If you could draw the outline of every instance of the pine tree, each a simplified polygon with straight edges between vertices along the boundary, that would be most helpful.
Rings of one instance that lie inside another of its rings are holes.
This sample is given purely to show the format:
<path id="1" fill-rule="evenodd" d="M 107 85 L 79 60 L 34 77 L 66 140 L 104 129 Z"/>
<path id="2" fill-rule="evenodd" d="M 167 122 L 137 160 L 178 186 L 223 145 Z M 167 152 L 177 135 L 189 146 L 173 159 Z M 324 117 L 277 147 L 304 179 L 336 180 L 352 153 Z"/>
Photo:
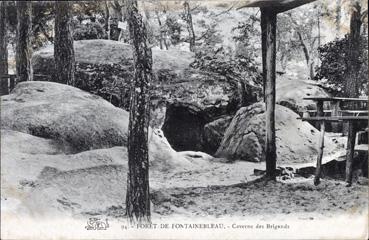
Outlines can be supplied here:
<path id="1" fill-rule="evenodd" d="M 347 76 L 345 84 L 345 96 L 347 97 L 354 98 L 359 96 L 359 89 L 360 79 L 358 79 L 361 65 L 360 62 L 360 31 L 362 23 L 361 18 L 361 6 L 358 1 L 354 1 L 353 3 L 351 16 L 350 23 L 349 50 L 348 54 L 349 62 L 347 66 Z M 355 144 L 356 128 L 356 124 L 350 121 L 348 128 L 347 152 L 346 175 L 346 182 L 351 186 L 352 178 L 352 163 L 354 151 Z M 350 108 L 355 108 L 355 103 L 350 103 Z"/>
<path id="2" fill-rule="evenodd" d="M 6 75 L 8 75 L 8 53 L 7 46 L 8 42 L 7 35 L 7 25 L 6 18 L 7 20 L 6 7 L 6 2 L 4 1 L 5 2 L 0 2 L 0 54 L 0 77 L 3 76 L 0 80 L 1 80 L 0 91 L 0 95 L 3 95 L 8 94 L 8 83 L 7 78 L 4 77 Z"/>
<path id="3" fill-rule="evenodd" d="M 192 17 L 191 11 L 190 8 L 188 1 L 185 1 L 184 4 L 184 18 L 187 24 L 187 28 L 189 33 L 189 36 L 190 50 L 192 53 L 195 49 L 195 34 L 193 26 Z"/>
<path id="4" fill-rule="evenodd" d="M 31 16 L 32 14 L 32 6 L 30 1 L 16 1 L 17 15 L 17 33 L 16 56 L 16 62 L 17 82 L 30 81 L 33 79 L 32 72 L 31 58 L 32 54 L 31 42 L 32 26 Z"/>
<path id="5" fill-rule="evenodd" d="M 70 85 L 75 85 L 75 79 L 74 75 L 75 71 L 75 60 L 73 44 L 73 40 L 71 28 L 71 23 L 70 2 L 66 1 L 55 2 L 55 8 L 56 12 L 55 19 L 55 36 L 54 53 L 56 73 L 57 73 L 56 78 L 58 83 L 64 83 Z"/>
<path id="6" fill-rule="evenodd" d="M 141 15 L 138 11 L 137 0 L 127 0 L 127 19 L 130 35 L 131 42 L 133 46 L 134 72 L 134 76 L 131 83 L 130 110 L 128 144 L 128 166 L 129 168 L 127 180 L 126 209 L 127 215 L 131 222 L 150 222 L 149 176 L 148 136 L 149 110 L 149 87 L 152 77 L 152 52 L 148 45 L 147 30 Z"/>

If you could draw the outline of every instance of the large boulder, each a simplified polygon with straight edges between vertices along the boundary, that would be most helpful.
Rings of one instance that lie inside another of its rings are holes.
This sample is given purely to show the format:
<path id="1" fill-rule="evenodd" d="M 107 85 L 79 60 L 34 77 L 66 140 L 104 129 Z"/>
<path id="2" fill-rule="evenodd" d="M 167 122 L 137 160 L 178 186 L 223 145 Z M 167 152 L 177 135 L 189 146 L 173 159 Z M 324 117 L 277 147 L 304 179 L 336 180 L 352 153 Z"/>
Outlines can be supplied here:
<path id="1" fill-rule="evenodd" d="M 233 118 L 233 116 L 225 116 L 220 118 L 205 125 L 204 130 L 204 145 L 207 146 L 206 152 L 213 154 L 217 151 L 223 138 L 225 133 Z"/>
<path id="2" fill-rule="evenodd" d="M 276 91 L 276 102 L 281 105 L 282 105 L 291 109 L 295 112 L 299 114 L 307 110 L 316 110 L 316 105 L 313 101 L 309 100 L 304 100 L 303 97 L 328 97 L 330 96 L 325 89 L 324 89 L 316 82 L 318 81 L 308 80 L 305 69 L 302 70 L 295 64 L 293 69 L 288 69 L 286 73 L 280 76 L 277 76 Z"/>
<path id="3" fill-rule="evenodd" d="M 122 146 L 126 144 L 128 127 L 128 113 L 121 109 L 115 107 L 100 97 L 88 93 L 73 87 L 57 83 L 32 81 L 19 83 L 10 95 L 3 96 L 1 99 L 1 128 L 27 133 L 36 136 L 57 140 L 75 151 Z"/>
<path id="4" fill-rule="evenodd" d="M 250 106 L 241 108 L 236 114 L 225 133 L 219 148 L 216 153 L 216 156 L 255 162 L 265 161 L 265 107 L 263 103 L 256 103 Z M 299 116 L 291 110 L 281 105 L 276 105 L 275 119 L 276 135 L 277 157 L 278 163 L 302 163 L 316 160 L 319 131 L 306 122 L 297 119 Z M 337 145 L 331 140 L 326 137 L 325 146 L 326 152 L 333 152 Z"/>

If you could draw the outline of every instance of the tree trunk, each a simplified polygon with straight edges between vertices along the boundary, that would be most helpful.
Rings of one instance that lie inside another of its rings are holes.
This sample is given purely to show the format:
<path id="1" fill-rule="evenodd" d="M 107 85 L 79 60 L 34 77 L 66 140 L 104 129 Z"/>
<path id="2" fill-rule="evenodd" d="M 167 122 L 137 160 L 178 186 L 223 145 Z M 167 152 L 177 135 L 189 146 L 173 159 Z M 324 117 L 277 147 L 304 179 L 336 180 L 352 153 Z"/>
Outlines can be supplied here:
<path id="1" fill-rule="evenodd" d="M 56 9 L 55 18 L 55 37 L 54 52 L 55 66 L 57 75 L 56 76 L 57 82 L 75 86 L 75 80 L 74 76 L 75 70 L 75 60 L 73 44 L 73 40 L 71 28 L 70 2 L 65 1 L 55 2 L 55 11 Z"/>
<path id="2" fill-rule="evenodd" d="M 184 14 L 185 20 L 187 24 L 187 28 L 189 33 L 189 37 L 190 51 L 193 52 L 194 52 L 195 48 L 195 35 L 193 25 L 191 12 L 190 7 L 188 1 L 185 1 L 184 6 Z"/>
<path id="3" fill-rule="evenodd" d="M 305 58 L 307 66 L 309 73 L 310 80 L 311 79 L 313 79 L 314 75 L 314 63 L 315 62 L 311 61 L 310 52 L 307 46 L 307 45 L 303 39 L 301 32 L 298 31 L 297 33 L 300 43 L 301 46 L 304 53 Z"/>
<path id="4" fill-rule="evenodd" d="M 134 76 L 131 83 L 130 110 L 128 144 L 128 167 L 126 205 L 127 216 L 131 222 L 150 222 L 149 176 L 148 136 L 149 110 L 149 87 L 152 77 L 152 50 L 148 47 L 147 30 L 141 15 L 139 14 L 136 0 L 127 0 L 128 23 L 131 41 L 133 46 L 134 72 Z"/>
<path id="5" fill-rule="evenodd" d="M 155 12 L 159 26 L 159 31 L 160 33 L 159 38 L 159 42 L 160 48 L 162 51 L 163 47 L 163 35 L 162 26 L 159 14 L 158 15 L 158 11 L 155 11 Z"/>
<path id="6" fill-rule="evenodd" d="M 108 3 L 106 0 L 104 1 L 105 13 L 105 19 L 104 28 L 107 35 L 107 38 L 110 39 L 110 30 L 109 25 L 110 15 L 109 10 Z"/>
<path id="7" fill-rule="evenodd" d="M 31 1 L 16 1 L 17 15 L 17 35 L 16 58 L 16 62 L 17 82 L 32 81 L 32 71 L 31 58 L 32 52 L 31 43 L 32 23 L 31 18 L 32 10 Z"/>
<path id="8" fill-rule="evenodd" d="M 118 28 L 119 21 L 123 21 L 124 19 L 123 12 L 122 14 L 122 9 L 124 5 L 124 1 L 116 0 L 109 2 L 111 7 L 112 7 L 111 18 L 112 21 L 110 25 L 109 39 L 116 41 L 119 41 L 121 37 L 121 32 L 124 31 Z"/>
<path id="9" fill-rule="evenodd" d="M 341 23 L 341 0 L 336 0 L 336 10 L 335 8 L 336 12 L 335 20 L 336 28 L 336 38 L 339 38 L 341 26 L 340 27 Z"/>
<path id="10" fill-rule="evenodd" d="M 7 20 L 6 2 L 4 1 L 5 2 L 0 2 L 0 54 L 0 76 L 1 86 L 0 84 L 1 90 L 0 95 L 4 95 L 9 93 L 8 88 L 8 79 L 3 76 L 8 75 L 8 52 L 7 47 L 8 43 L 7 32 Z"/>
<path id="11" fill-rule="evenodd" d="M 359 88 L 360 80 L 358 74 L 360 70 L 360 29 L 362 24 L 361 17 L 361 7 L 359 2 L 355 1 L 353 4 L 350 23 L 349 48 L 348 58 L 347 75 L 345 86 L 345 96 L 348 97 L 354 98 L 359 96 Z M 348 133 L 347 149 L 346 162 L 346 181 L 350 186 L 352 182 L 352 166 L 355 142 L 356 132 L 356 128 L 354 122 L 349 122 Z M 355 108 L 355 103 L 350 103 L 350 108 Z"/>
<path id="12" fill-rule="evenodd" d="M 276 13 L 271 9 L 266 8 L 262 8 L 261 11 L 262 45 L 263 69 L 264 81 L 264 96 L 266 107 L 266 144 L 265 148 L 266 160 L 266 176 L 270 179 L 274 180 L 276 172 L 276 146 L 275 123 L 275 99 L 276 61 Z"/>

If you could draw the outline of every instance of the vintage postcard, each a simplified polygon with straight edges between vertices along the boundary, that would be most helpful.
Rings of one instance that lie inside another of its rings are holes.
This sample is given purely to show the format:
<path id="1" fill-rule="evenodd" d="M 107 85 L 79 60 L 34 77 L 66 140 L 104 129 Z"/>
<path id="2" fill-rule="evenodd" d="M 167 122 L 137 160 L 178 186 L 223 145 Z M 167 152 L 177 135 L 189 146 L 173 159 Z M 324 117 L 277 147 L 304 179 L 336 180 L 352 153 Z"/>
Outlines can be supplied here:
<path id="1" fill-rule="evenodd" d="M 1 187 L 1 239 L 368 239 L 368 0 L 187 0 L 91 0 L 87 1 L 0 1 Z"/>

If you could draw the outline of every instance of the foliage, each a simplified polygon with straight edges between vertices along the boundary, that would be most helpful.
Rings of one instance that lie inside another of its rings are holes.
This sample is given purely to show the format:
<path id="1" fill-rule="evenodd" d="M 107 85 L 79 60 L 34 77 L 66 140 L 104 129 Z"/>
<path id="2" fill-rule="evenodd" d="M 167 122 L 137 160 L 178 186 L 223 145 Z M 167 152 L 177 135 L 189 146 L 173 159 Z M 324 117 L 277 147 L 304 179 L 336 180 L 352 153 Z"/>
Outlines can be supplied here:
<path id="1" fill-rule="evenodd" d="M 312 75 L 313 66 L 316 62 L 318 55 L 317 49 L 319 45 L 320 37 L 320 31 L 321 17 L 324 13 L 322 10 L 322 3 L 314 3 L 316 4 L 304 6 L 302 11 L 289 11 L 284 13 L 278 14 L 277 19 L 277 60 L 281 65 L 282 70 L 286 68 L 287 62 L 292 61 L 299 61 L 303 59 L 311 72 L 310 75 Z"/>
<path id="2" fill-rule="evenodd" d="M 48 23 L 54 18 L 54 10 L 53 3 L 48 1 L 36 1 L 32 3 L 32 32 L 33 36 L 31 40 L 33 48 L 35 49 L 43 46 L 45 43 L 54 41 L 51 35 L 50 27 Z M 17 13 L 15 3 L 14 1 L 7 1 L 7 7 L 8 19 L 7 19 L 9 35 L 9 44 L 15 44 L 16 39 L 17 17 Z"/>
<path id="3" fill-rule="evenodd" d="M 100 23 L 96 22 L 89 22 L 91 23 L 81 24 L 76 24 L 73 35 L 74 40 L 78 40 L 95 39 L 103 39 L 107 38 L 107 35 L 103 27 Z"/>
<path id="4" fill-rule="evenodd" d="M 255 45 L 252 41 L 253 36 L 257 31 L 254 25 L 256 19 L 252 16 L 250 16 L 251 21 L 240 22 L 233 30 L 235 34 L 233 38 L 240 47 L 243 51 L 234 51 L 230 49 L 226 49 L 222 46 L 223 38 L 216 29 L 217 23 L 204 24 L 205 31 L 197 42 L 198 46 L 195 53 L 195 60 L 191 65 L 191 67 L 206 71 L 215 72 L 237 82 L 247 81 L 250 85 L 260 85 L 262 81 L 261 75 L 258 71 L 258 66 L 254 59 L 256 59 L 254 53 L 256 52 L 254 48 Z"/>
<path id="5" fill-rule="evenodd" d="M 255 28 L 255 22 L 259 20 L 254 16 L 252 14 L 250 17 L 250 21 L 239 22 L 237 26 L 232 29 L 233 32 L 237 32 L 237 36 L 236 34 L 233 38 L 235 41 L 242 42 L 246 42 L 250 40 L 252 36 L 258 33 L 256 29 Z"/>
<path id="6" fill-rule="evenodd" d="M 174 15 L 168 15 L 168 16 L 165 23 L 168 29 L 168 33 L 170 37 L 171 41 L 173 45 L 177 44 L 180 42 L 181 34 L 182 28 L 181 30 L 181 25 L 175 17 Z"/>
<path id="7" fill-rule="evenodd" d="M 129 89 L 127 82 L 123 80 L 132 78 L 131 72 L 133 69 L 129 68 L 129 71 L 126 70 L 127 63 L 113 64 L 102 64 L 100 65 L 84 63 L 80 62 L 76 64 L 76 71 L 75 75 L 76 81 L 76 87 L 88 92 L 95 94 L 102 97 L 117 107 L 121 107 L 128 110 L 129 105 L 128 101 L 129 97 L 128 96 L 129 92 L 126 90 Z"/>
<path id="8" fill-rule="evenodd" d="M 206 71 L 214 72 L 224 76 L 229 79 L 238 81 L 241 79 L 245 79 L 250 85 L 260 85 L 262 81 L 261 75 L 258 71 L 257 63 L 254 61 L 255 57 L 252 52 L 256 51 L 246 51 L 233 53 L 233 51 L 226 49 L 222 46 L 222 38 L 219 33 L 215 29 L 215 23 L 209 26 L 207 31 L 202 35 L 202 44 L 197 49 L 195 55 L 195 60 L 191 65 L 191 67 Z M 235 40 L 243 43 L 251 48 L 254 44 L 250 43 L 251 36 L 254 29 L 252 26 L 247 23 L 241 23 L 234 29 L 241 30 L 234 38 Z"/>
<path id="9" fill-rule="evenodd" d="M 260 36 L 260 29 L 255 27 L 259 25 L 255 23 L 259 21 L 261 21 L 254 15 L 250 15 L 249 19 L 248 20 L 243 22 L 239 22 L 237 26 L 232 29 L 232 31 L 235 35 L 233 37 L 237 45 L 236 46 L 236 55 L 244 56 L 248 56 L 248 58 L 256 59 L 260 50 L 260 49 L 256 47 L 259 45 L 256 41 L 260 41 L 260 39 L 259 38 L 255 39 L 255 36 Z"/>
<path id="10" fill-rule="evenodd" d="M 256 83 L 261 83 L 261 79 L 259 73 L 258 75 L 257 66 L 253 59 L 246 56 L 238 55 L 233 56 L 222 51 L 221 47 L 217 52 L 211 53 L 204 51 L 198 51 L 196 54 L 195 61 L 191 65 L 191 67 L 207 71 L 214 72 L 227 77 L 243 77 L 247 75 L 253 79 L 250 79 Z"/>
<path id="11" fill-rule="evenodd" d="M 337 95 L 342 95 L 344 87 L 344 83 L 346 79 L 346 75 L 348 64 L 349 36 L 347 35 L 341 39 L 337 39 L 322 46 L 318 49 L 321 62 L 320 66 L 316 70 L 316 74 L 315 79 L 319 80 L 323 85 L 333 93 Z M 367 37 L 362 37 L 360 47 L 360 51 L 361 55 L 360 57 L 361 67 L 359 73 L 360 84 L 361 88 L 359 91 L 367 95 L 368 87 L 367 89 L 368 65 L 368 41 Z"/>

